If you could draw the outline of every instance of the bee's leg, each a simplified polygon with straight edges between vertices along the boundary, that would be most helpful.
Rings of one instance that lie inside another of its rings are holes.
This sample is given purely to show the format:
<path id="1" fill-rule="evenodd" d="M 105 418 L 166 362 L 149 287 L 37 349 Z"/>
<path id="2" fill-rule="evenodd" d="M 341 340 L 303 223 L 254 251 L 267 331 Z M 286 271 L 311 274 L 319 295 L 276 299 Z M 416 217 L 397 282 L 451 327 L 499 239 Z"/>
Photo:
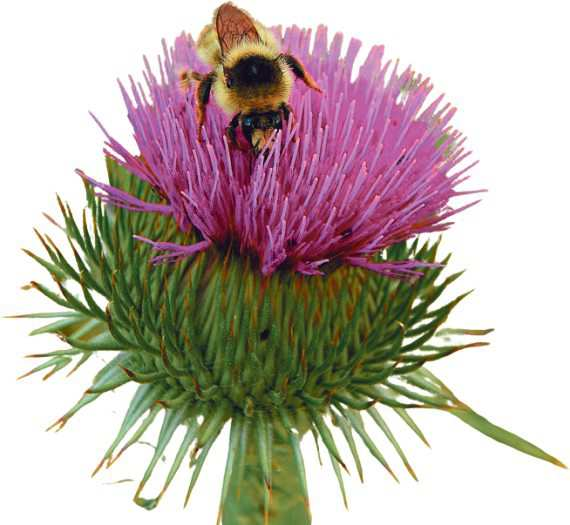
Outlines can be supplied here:
<path id="1" fill-rule="evenodd" d="M 188 68 L 180 68 L 177 72 L 179 84 L 180 89 L 185 92 L 189 92 L 193 80 L 194 81 L 199 82 L 205 80 L 207 75 L 197 72 L 193 71 Z"/>
<path id="2" fill-rule="evenodd" d="M 230 145 L 235 147 L 237 146 L 236 133 L 235 128 L 230 126 L 228 126 L 225 131 L 226 136 Z"/>
<path id="3" fill-rule="evenodd" d="M 238 113 L 233 117 L 225 131 L 230 144 L 235 147 L 238 147 L 237 139 L 236 134 L 236 130 L 239 124 L 239 117 L 241 113 Z"/>
<path id="4" fill-rule="evenodd" d="M 321 89 L 311 75 L 305 68 L 301 61 L 292 55 L 288 54 L 282 54 L 281 56 L 287 64 L 295 76 L 300 79 L 310 88 L 320 93 L 322 93 Z"/>
<path id="5" fill-rule="evenodd" d="M 287 122 L 290 129 L 292 128 L 295 123 L 295 116 L 292 107 L 284 102 L 280 105 L 279 109 L 281 113 L 283 123 Z"/>
<path id="6" fill-rule="evenodd" d="M 202 137 L 201 131 L 205 120 L 206 107 L 209 101 L 212 85 L 215 79 L 215 73 L 212 72 L 206 75 L 202 75 L 193 71 L 192 76 L 197 82 L 197 86 L 195 94 L 196 100 L 196 115 L 198 126 L 198 140 L 201 141 Z"/>
<path id="7" fill-rule="evenodd" d="M 280 107 L 283 117 L 285 121 L 288 121 L 293 112 L 292 107 L 288 104 L 284 102 L 283 102 Z"/>
<path id="8" fill-rule="evenodd" d="M 191 71 L 187 70 L 190 78 L 198 82 L 206 80 L 208 76 L 213 74 L 213 72 L 206 74 L 200 73 L 195 71 Z"/>
<path id="9" fill-rule="evenodd" d="M 193 73 L 189 69 L 185 68 L 178 71 L 178 76 L 179 86 L 183 92 L 187 93 L 190 89 L 191 81 L 193 77 Z"/>

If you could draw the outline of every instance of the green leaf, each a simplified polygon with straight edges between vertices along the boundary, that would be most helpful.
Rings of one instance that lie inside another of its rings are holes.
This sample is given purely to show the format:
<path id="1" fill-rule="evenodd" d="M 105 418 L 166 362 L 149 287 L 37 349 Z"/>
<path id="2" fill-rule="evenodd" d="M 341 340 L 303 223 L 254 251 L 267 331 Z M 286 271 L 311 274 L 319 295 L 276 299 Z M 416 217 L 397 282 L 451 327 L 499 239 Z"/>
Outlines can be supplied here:
<path id="1" fill-rule="evenodd" d="M 412 477 L 417 481 L 419 481 L 415 473 L 408 460 L 395 437 L 387 424 L 378 411 L 372 406 L 368 411 L 368 412 L 374 421 L 375 421 L 387 438 L 391 443 L 404 464 L 406 468 Z"/>
<path id="2" fill-rule="evenodd" d="M 177 410 L 166 410 L 162 426 L 155 449 L 153 456 L 149 464 L 137 489 L 134 499 L 136 504 L 148 510 L 155 508 L 159 501 L 159 497 L 149 499 L 141 498 L 140 495 L 146 484 L 150 478 L 159 460 L 163 454 L 167 446 L 171 440 L 174 433 L 182 423 L 187 412 L 184 408 Z"/>
<path id="3" fill-rule="evenodd" d="M 189 449 L 197 434 L 198 426 L 196 419 L 192 419 L 188 424 L 188 428 L 182 443 L 179 448 L 168 474 L 163 487 L 157 499 L 160 500 L 168 488 L 179 469 Z"/>
<path id="4" fill-rule="evenodd" d="M 445 328 L 436 333 L 436 336 L 441 337 L 445 337 L 453 335 L 458 335 L 481 336 L 487 335 L 495 330 L 493 328 L 487 329 L 471 329 L 449 328 Z"/>
<path id="5" fill-rule="evenodd" d="M 535 445 L 516 435 L 494 424 L 475 412 L 465 404 L 460 408 L 452 409 L 448 411 L 468 425 L 489 437 L 497 441 L 522 452 L 553 464 L 562 468 L 567 468 L 561 461 L 547 453 Z"/>
<path id="6" fill-rule="evenodd" d="M 394 408 L 393 409 L 419 438 L 427 447 L 432 448 L 422 431 L 419 427 L 407 412 L 404 408 Z"/>
<path id="7" fill-rule="evenodd" d="M 334 438 L 321 414 L 319 413 L 311 407 L 309 407 L 309 413 L 316 429 L 317 429 L 318 433 L 329 452 L 348 474 L 348 468 L 340 456 Z"/>
<path id="8" fill-rule="evenodd" d="M 306 506 L 309 507 L 309 502 L 308 489 L 305 470 L 301 448 L 301 441 L 298 433 L 292 425 L 288 413 L 284 409 L 280 409 L 280 413 L 283 424 L 288 434 L 290 444 L 292 448 L 295 460 L 296 470 L 297 475 L 303 494 Z"/>
<path id="9" fill-rule="evenodd" d="M 144 384 L 138 387 L 136 392 L 131 401 L 118 433 L 114 440 L 105 453 L 102 459 L 94 471 L 92 477 L 97 473 L 106 461 L 111 462 L 112 455 L 120 443 L 129 431 L 151 406 L 159 399 L 162 394 L 163 390 L 161 386 Z"/>
<path id="10" fill-rule="evenodd" d="M 124 446 L 123 446 L 115 457 L 109 460 L 108 466 L 110 466 L 116 462 L 122 455 L 126 450 L 139 441 L 148 429 L 152 424 L 159 413 L 163 408 L 158 404 L 154 404 L 150 410 L 149 414 L 147 416 L 143 421 Z"/>
<path id="11" fill-rule="evenodd" d="M 415 372 L 403 376 L 401 376 L 401 381 L 405 381 L 412 386 L 414 390 L 395 383 L 391 381 L 386 381 L 385 385 L 395 392 L 408 398 L 436 408 L 447 408 L 453 405 L 453 401 L 449 399 L 442 393 L 429 390 L 421 385 L 418 381 L 411 377 Z M 426 394 L 420 393 L 420 389 L 424 390 Z"/>
<path id="12" fill-rule="evenodd" d="M 233 418 L 231 424 L 228 448 L 228 452 L 224 474 L 218 519 L 218 524 L 223 516 L 224 506 L 229 490 L 230 482 L 236 461 L 237 457 L 239 461 L 240 447 L 244 423 L 242 418 L 238 416 Z"/>
<path id="13" fill-rule="evenodd" d="M 228 418 L 228 413 L 227 406 L 222 404 L 206 415 L 200 427 L 197 442 L 197 449 L 202 448 L 206 443 L 216 439 L 223 428 Z"/>
<path id="14" fill-rule="evenodd" d="M 61 281 L 65 281 L 67 278 L 67 274 L 61 269 L 55 265 L 38 256 L 29 250 L 23 249 L 24 253 L 25 253 L 32 258 L 54 276 L 56 280 Z"/>
<path id="15" fill-rule="evenodd" d="M 102 368 L 96 375 L 92 384 L 92 388 L 96 390 L 102 386 L 116 380 L 120 377 L 125 376 L 120 367 L 121 363 L 128 359 L 128 356 L 124 354 L 119 354 Z M 85 393 L 76 404 L 47 429 L 50 430 L 57 427 L 57 430 L 61 430 L 69 420 L 72 417 L 80 410 L 98 398 L 103 393 Z"/>
<path id="16" fill-rule="evenodd" d="M 345 417 L 333 411 L 334 417 L 333 423 L 337 424 L 341 430 L 346 440 L 350 450 L 361 482 L 364 482 L 363 470 L 360 458 L 356 444 L 353 435 L 351 426 Z"/>
<path id="17" fill-rule="evenodd" d="M 18 377 L 18 379 L 23 379 L 48 368 L 52 368 L 44 377 L 43 379 L 46 380 L 58 371 L 67 366 L 73 359 L 70 357 L 60 355 L 56 355 L 47 361 L 37 366 L 28 372 Z"/>
<path id="18" fill-rule="evenodd" d="M 106 331 L 87 341 L 76 337 L 68 337 L 66 340 L 71 346 L 85 350 L 92 351 L 117 351 L 125 349 L 124 345 L 120 344 L 114 339 L 110 333 Z"/>
<path id="19" fill-rule="evenodd" d="M 194 464 L 194 468 L 191 480 L 187 492 L 184 505 L 186 507 L 189 501 L 191 494 L 196 483 L 199 477 L 201 470 L 208 455 L 209 451 L 216 440 L 217 436 L 214 437 L 205 442 Z"/>
<path id="20" fill-rule="evenodd" d="M 6 318 L 15 319 L 21 319 L 26 318 L 30 319 L 34 318 L 43 319 L 54 318 L 75 317 L 80 318 L 81 316 L 75 312 L 69 311 L 62 311 L 60 312 L 44 312 L 36 313 L 20 314 L 16 315 L 6 316 Z"/>
<path id="21" fill-rule="evenodd" d="M 359 412 L 352 409 L 345 409 L 338 404 L 336 406 L 341 413 L 350 423 L 372 455 L 377 459 L 397 482 L 399 482 L 398 478 L 392 470 L 382 454 L 378 449 L 374 442 L 367 432 L 364 426 L 364 423 Z"/>
<path id="22" fill-rule="evenodd" d="M 343 502 L 346 509 L 348 510 L 348 502 L 345 488 L 341 469 L 340 468 L 338 460 L 334 457 L 332 453 L 328 450 L 331 463 L 337 479 L 342 496 Z"/>

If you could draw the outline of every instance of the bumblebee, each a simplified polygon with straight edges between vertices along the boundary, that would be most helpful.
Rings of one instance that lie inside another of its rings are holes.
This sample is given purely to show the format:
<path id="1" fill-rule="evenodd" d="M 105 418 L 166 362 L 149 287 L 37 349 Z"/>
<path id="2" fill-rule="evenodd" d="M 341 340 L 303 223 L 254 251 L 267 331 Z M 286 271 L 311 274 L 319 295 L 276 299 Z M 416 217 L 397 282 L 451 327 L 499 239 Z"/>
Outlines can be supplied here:
<path id="1" fill-rule="evenodd" d="M 200 34 L 197 43 L 197 51 L 200 58 L 214 69 L 208 75 L 195 72 L 187 73 L 181 79 L 183 83 L 190 81 L 188 76 L 196 82 L 196 117 L 200 130 L 205 120 L 206 108 L 212 93 L 217 103 L 227 115 L 234 115 L 225 131 L 231 144 L 238 146 L 237 133 L 238 127 L 256 155 L 267 145 L 274 131 L 280 129 L 292 113 L 288 101 L 295 78 L 301 79 L 307 86 L 322 93 L 318 85 L 299 60 L 290 54 L 282 53 L 274 36 L 268 29 L 254 19 L 246 12 L 229 3 L 224 3 L 214 13 L 213 22 L 205 27 Z"/>

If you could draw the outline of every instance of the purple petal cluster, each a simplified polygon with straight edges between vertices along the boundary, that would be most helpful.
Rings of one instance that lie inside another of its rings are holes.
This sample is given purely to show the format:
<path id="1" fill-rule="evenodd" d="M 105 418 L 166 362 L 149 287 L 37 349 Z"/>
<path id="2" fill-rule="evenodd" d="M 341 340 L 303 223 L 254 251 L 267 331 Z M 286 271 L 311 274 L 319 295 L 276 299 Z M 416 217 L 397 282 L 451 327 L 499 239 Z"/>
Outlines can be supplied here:
<path id="1" fill-rule="evenodd" d="M 319 27 L 311 47 L 311 31 L 288 28 L 282 37 L 282 49 L 300 58 L 325 92 L 318 94 L 297 81 L 290 102 L 294 112 L 266 155 L 255 156 L 230 146 L 224 134 L 229 118 L 211 101 L 201 138 L 195 119 L 193 89 L 182 90 L 179 79 L 180 70 L 208 71 L 198 58 L 192 38 L 180 36 L 172 49 L 165 47 L 155 72 L 145 59 L 144 85 L 131 80 L 129 90 L 121 86 L 138 151 L 131 152 L 106 132 L 106 153 L 134 174 L 152 185 L 164 203 L 158 205 L 144 202 L 116 188 L 90 179 L 108 202 L 134 210 L 172 215 L 182 231 L 198 230 L 198 243 L 184 247 L 161 239 L 142 239 L 165 253 L 158 260 L 178 258 L 230 243 L 242 254 L 256 257 L 265 276 L 284 266 L 304 274 L 320 274 L 324 263 L 335 261 L 394 276 L 414 274 L 415 261 L 381 261 L 370 257 L 391 245 L 425 232 L 446 230 L 451 216 L 473 203 L 454 209 L 449 206 L 449 198 L 470 192 L 456 190 L 470 167 L 462 162 L 470 153 L 464 150 L 462 135 L 449 125 L 455 109 L 432 96 L 430 80 L 383 59 L 383 47 L 373 47 L 355 75 L 353 69 L 361 43 L 353 38 L 342 55 L 342 36 L 338 33 L 329 43 L 326 28 Z"/>

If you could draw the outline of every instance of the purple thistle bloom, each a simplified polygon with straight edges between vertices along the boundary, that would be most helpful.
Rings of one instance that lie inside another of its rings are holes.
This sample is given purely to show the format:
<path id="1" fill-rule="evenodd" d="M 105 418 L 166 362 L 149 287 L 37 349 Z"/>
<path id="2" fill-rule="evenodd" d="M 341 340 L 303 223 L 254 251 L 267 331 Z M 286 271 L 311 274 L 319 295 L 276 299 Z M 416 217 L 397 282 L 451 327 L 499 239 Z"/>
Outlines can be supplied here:
<path id="1" fill-rule="evenodd" d="M 286 29 L 281 48 L 300 58 L 322 88 L 322 95 L 296 82 L 290 102 L 294 112 L 266 155 L 253 156 L 230 146 L 224 134 L 229 118 L 214 104 L 209 105 L 201 141 L 195 117 L 194 89 L 182 90 L 179 80 L 180 69 L 205 71 L 190 37 L 180 36 L 171 50 L 164 45 L 164 57 L 159 60 L 159 76 L 152 72 L 147 60 L 144 74 L 147 90 L 131 78 L 130 93 L 121 85 L 139 152 L 131 153 L 104 130 L 107 137 L 107 153 L 132 173 L 149 183 L 163 199 L 163 204 L 146 203 L 121 190 L 83 176 L 102 191 L 106 202 L 131 209 L 172 215 L 182 231 L 199 230 L 201 241 L 187 246 L 140 238 L 165 253 L 154 261 L 170 260 L 191 255 L 216 245 L 233 244 L 244 254 L 253 254 L 259 259 L 261 272 L 267 276 L 284 264 L 303 274 L 320 274 L 323 263 L 336 261 L 396 277 L 414 276 L 420 264 L 413 261 L 379 261 L 370 257 L 391 245 L 421 233 L 441 231 L 450 226 L 449 217 L 475 203 L 454 209 L 448 206 L 449 198 L 473 192 L 455 190 L 474 163 L 463 167 L 462 162 L 470 153 L 463 149 L 464 137 L 449 125 L 455 110 L 448 104 L 442 106 L 442 96 L 428 103 L 432 85 L 409 68 L 400 74 L 397 64 L 383 61 L 383 47 L 373 47 L 353 81 L 352 70 L 361 42 L 351 39 L 345 56 L 341 56 L 342 36 L 337 33 L 329 45 L 326 28 L 320 27 L 310 50 L 311 31 L 294 28 Z"/>

